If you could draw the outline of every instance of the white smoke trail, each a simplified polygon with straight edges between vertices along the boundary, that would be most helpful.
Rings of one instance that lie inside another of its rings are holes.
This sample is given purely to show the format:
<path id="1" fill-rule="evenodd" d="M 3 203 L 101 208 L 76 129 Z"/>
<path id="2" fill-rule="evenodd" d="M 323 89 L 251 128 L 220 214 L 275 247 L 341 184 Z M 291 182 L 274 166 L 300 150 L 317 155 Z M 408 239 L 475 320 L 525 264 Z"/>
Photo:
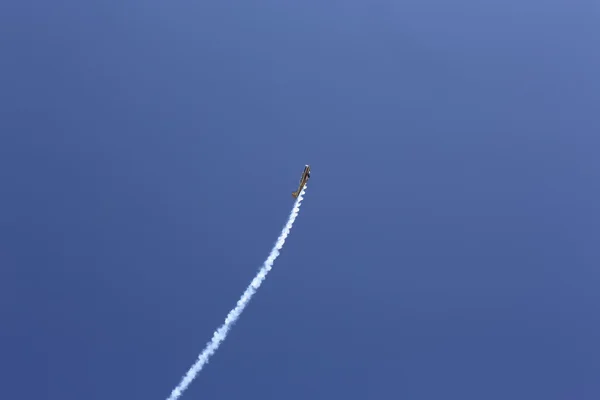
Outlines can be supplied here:
<path id="1" fill-rule="evenodd" d="M 274 262 L 279 255 L 282 248 L 295 220 L 299 213 L 301 203 L 306 189 L 306 184 L 297 199 L 288 220 L 268 257 L 258 272 L 237 303 L 236 307 L 229 312 L 222 326 L 215 331 L 211 340 L 197 358 L 197 360 L 188 371 L 180 383 L 171 393 L 167 400 L 175 400 L 179 398 L 191 383 L 197 375 L 208 362 L 209 358 L 213 355 L 227 336 L 228 332 L 237 320 L 272 268 Z"/>

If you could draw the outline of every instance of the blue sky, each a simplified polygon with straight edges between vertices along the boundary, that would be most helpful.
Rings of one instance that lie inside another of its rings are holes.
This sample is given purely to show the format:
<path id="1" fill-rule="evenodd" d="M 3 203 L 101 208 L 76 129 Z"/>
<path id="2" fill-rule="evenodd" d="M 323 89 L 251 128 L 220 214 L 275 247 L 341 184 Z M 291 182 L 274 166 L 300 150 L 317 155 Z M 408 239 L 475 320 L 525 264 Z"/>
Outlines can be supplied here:
<path id="1" fill-rule="evenodd" d="M 0 385 L 4 397 L 14 399 L 165 399 L 221 323 L 268 254 L 293 205 L 292 193 L 305 163 L 312 165 L 312 177 L 302 211 L 275 267 L 228 338 L 182 398 L 255 399 L 364 398 L 449 399 L 597 399 L 600 394 L 599 208 L 600 78 L 598 7 L 592 1 L 368 1 L 248 2 L 127 0 L 98 2 L 9 0 L 0 7 L 1 58 L 0 181 Z"/>

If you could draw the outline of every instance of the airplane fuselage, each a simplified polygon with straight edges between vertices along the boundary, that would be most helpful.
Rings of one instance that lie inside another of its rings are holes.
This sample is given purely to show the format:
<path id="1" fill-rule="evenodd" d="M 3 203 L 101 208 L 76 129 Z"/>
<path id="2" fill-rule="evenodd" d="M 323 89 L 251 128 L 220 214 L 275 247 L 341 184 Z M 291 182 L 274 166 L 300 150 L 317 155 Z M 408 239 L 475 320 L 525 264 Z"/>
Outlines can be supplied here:
<path id="1" fill-rule="evenodd" d="M 292 193 L 292 197 L 297 198 L 300 193 L 310 177 L 310 166 L 306 165 L 302 174 L 297 191 L 293 192 Z"/>

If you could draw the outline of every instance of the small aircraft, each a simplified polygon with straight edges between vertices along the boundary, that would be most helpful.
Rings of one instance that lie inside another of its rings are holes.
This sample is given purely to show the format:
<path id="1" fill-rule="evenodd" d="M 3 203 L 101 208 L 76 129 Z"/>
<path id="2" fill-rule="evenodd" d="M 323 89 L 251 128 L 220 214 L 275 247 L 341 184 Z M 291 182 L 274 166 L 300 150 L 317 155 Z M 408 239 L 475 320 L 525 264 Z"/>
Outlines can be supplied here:
<path id="1" fill-rule="evenodd" d="M 299 183 L 299 187 L 297 191 L 291 193 L 294 198 L 297 198 L 300 193 L 306 184 L 308 180 L 310 177 L 310 167 L 309 165 L 305 165 L 303 173 Z"/>

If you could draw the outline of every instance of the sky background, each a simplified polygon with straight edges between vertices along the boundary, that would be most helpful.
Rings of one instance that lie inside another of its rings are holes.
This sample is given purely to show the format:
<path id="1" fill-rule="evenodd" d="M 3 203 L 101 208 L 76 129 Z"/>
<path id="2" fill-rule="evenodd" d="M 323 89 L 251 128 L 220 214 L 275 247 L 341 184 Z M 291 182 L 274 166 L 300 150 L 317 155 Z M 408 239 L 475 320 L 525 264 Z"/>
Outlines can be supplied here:
<path id="1" fill-rule="evenodd" d="M 301 213 L 276 265 L 230 335 L 181 399 L 491 399 L 600 399 L 600 156 L 600 6 L 592 0 L 557 1 L 509 0 L 304 1 L 8 0 L 0 4 L 0 398 L 19 400 L 165 399 L 197 357 L 267 256 L 287 218 L 304 164 L 311 163 L 312 176 Z"/>

